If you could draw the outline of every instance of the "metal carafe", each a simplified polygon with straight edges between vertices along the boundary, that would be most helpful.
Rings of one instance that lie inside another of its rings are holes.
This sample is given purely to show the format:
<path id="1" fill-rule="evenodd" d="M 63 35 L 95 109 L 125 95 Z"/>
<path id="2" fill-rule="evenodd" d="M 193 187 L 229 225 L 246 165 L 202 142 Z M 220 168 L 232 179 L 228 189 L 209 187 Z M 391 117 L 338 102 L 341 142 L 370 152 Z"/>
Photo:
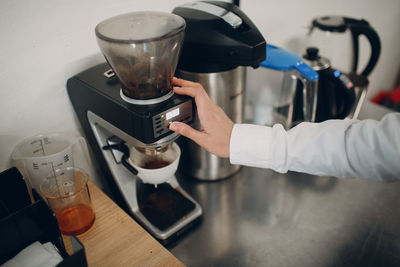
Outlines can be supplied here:
<path id="1" fill-rule="evenodd" d="M 305 63 L 296 55 L 279 47 L 268 44 L 266 50 L 266 59 L 261 63 L 261 67 L 248 72 L 248 87 L 246 105 L 247 109 L 252 116 L 253 122 L 257 124 L 271 126 L 275 124 L 281 124 L 287 129 L 291 128 L 296 123 L 293 118 L 294 104 L 294 100 L 299 90 L 302 95 L 301 121 L 314 121 L 315 117 L 318 83 L 318 73 Z"/>
<path id="2" fill-rule="evenodd" d="M 304 59 L 314 70 L 318 72 L 319 77 L 318 86 L 318 96 L 315 121 L 320 122 L 331 119 L 343 119 L 351 115 L 351 112 L 356 105 L 356 99 L 355 88 L 353 83 L 349 76 L 339 70 L 332 67 L 328 59 L 320 55 L 317 48 L 309 47 L 311 48 L 307 48 L 306 53 L 303 57 Z"/>
<path id="3" fill-rule="evenodd" d="M 236 5 L 225 2 L 213 1 L 211 2 L 193 2 L 185 4 L 174 9 L 173 13 L 179 15 L 185 19 L 187 25 L 183 47 L 176 74 L 177 77 L 201 83 L 213 101 L 222 108 L 225 112 L 236 124 L 243 121 L 245 83 L 246 77 L 246 66 L 257 67 L 265 58 L 265 40 L 259 31 L 246 15 Z M 217 180 L 230 176 L 239 170 L 241 166 L 230 164 L 229 159 L 220 158 L 208 152 L 187 138 L 181 138 L 182 152 L 182 165 L 184 173 L 200 180 Z M 193 127 L 200 130 L 200 122 L 196 117 Z"/>

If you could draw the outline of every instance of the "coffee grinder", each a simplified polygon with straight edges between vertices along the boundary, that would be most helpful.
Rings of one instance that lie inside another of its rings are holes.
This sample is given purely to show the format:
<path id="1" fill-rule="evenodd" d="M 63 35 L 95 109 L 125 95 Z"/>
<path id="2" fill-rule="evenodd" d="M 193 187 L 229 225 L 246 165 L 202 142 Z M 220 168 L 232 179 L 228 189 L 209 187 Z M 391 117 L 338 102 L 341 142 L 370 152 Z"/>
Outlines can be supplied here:
<path id="1" fill-rule="evenodd" d="M 155 237 L 165 245 L 196 223 L 201 218 L 202 210 L 199 204 L 181 188 L 174 175 L 177 166 L 170 162 L 161 163 L 166 155 L 175 153 L 175 163 L 180 153 L 179 147 L 174 142 L 180 135 L 169 130 L 169 124 L 176 120 L 191 124 L 194 117 L 194 103 L 192 98 L 173 94 L 171 81 L 177 65 L 186 25 L 181 17 L 173 14 L 160 12 L 134 12 L 110 18 L 98 24 L 95 31 L 99 47 L 108 62 L 93 67 L 69 79 L 67 83 L 67 89 L 72 103 L 97 162 L 103 173 L 113 199 Z M 140 169 L 155 175 L 145 178 L 141 174 Z"/>

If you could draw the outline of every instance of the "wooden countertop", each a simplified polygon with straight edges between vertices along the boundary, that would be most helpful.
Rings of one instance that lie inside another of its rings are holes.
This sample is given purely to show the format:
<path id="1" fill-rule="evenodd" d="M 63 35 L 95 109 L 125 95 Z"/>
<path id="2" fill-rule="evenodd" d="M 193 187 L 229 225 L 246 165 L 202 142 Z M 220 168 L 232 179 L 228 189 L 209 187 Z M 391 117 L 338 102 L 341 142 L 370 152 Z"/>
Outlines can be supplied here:
<path id="1" fill-rule="evenodd" d="M 95 223 L 89 231 L 76 237 L 84 244 L 88 265 L 91 266 L 181 266 L 185 266 L 157 241 L 107 196 L 95 185 L 91 182 L 88 183 L 93 205 L 96 215 Z M 68 252 L 72 251 L 68 236 L 63 236 L 64 242 Z"/>

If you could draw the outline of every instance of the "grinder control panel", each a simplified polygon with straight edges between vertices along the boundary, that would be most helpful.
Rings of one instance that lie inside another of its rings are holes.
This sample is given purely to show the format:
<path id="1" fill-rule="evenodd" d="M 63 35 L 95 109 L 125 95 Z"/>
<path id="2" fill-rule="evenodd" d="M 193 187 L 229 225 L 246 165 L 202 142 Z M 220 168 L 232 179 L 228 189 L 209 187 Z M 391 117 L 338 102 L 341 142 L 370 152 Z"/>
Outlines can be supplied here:
<path id="1" fill-rule="evenodd" d="M 156 138 L 170 131 L 168 126 L 173 123 L 171 122 L 178 121 L 187 123 L 193 120 L 193 109 L 192 105 L 193 101 L 189 100 L 162 112 L 152 117 L 153 125 L 154 137 Z"/>

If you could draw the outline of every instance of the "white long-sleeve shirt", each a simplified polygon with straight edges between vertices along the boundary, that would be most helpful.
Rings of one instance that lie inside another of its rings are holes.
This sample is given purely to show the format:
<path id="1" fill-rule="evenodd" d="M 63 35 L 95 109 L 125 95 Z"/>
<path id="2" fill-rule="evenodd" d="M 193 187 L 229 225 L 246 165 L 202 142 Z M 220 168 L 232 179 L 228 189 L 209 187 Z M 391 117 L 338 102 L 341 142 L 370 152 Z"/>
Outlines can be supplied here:
<path id="1" fill-rule="evenodd" d="M 361 178 L 375 180 L 389 180 L 400 179 L 400 113 L 392 113 L 384 116 L 381 121 L 369 120 L 331 120 L 320 123 L 312 123 L 304 122 L 287 131 L 281 125 L 277 124 L 272 127 L 246 124 L 235 124 L 232 131 L 230 143 L 230 163 L 256 167 L 269 168 L 281 173 L 285 173 L 289 170 L 323 176 L 333 176 L 343 178 Z"/>

